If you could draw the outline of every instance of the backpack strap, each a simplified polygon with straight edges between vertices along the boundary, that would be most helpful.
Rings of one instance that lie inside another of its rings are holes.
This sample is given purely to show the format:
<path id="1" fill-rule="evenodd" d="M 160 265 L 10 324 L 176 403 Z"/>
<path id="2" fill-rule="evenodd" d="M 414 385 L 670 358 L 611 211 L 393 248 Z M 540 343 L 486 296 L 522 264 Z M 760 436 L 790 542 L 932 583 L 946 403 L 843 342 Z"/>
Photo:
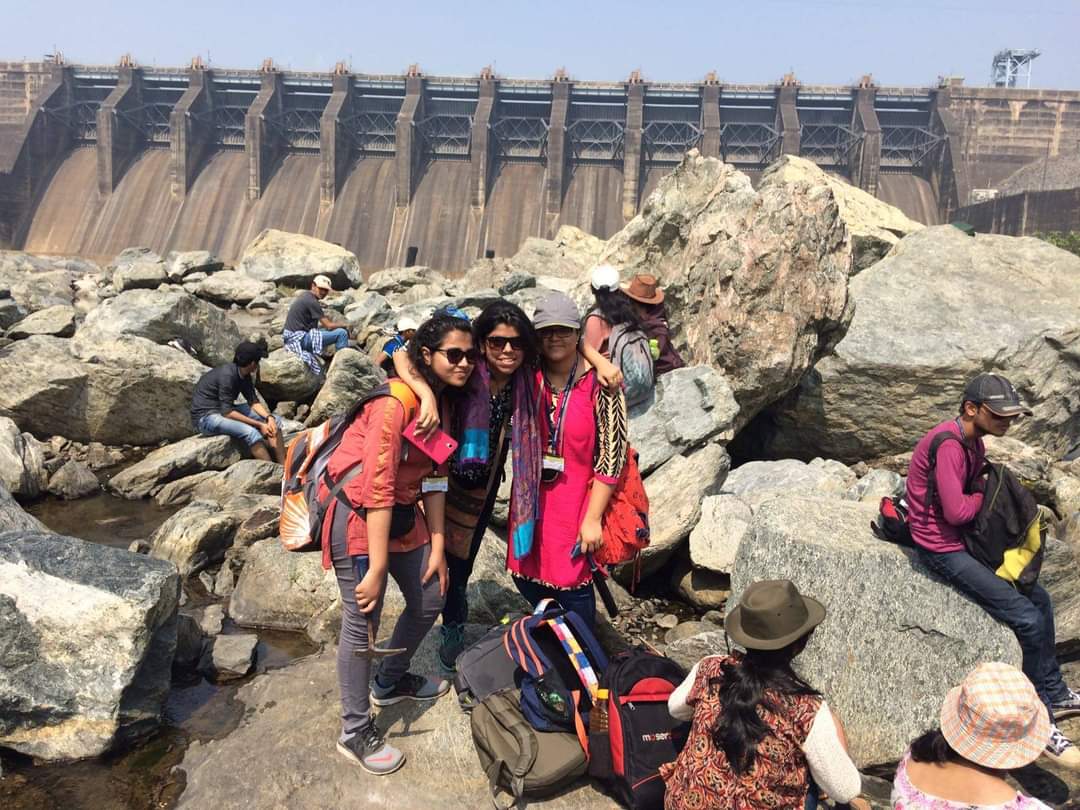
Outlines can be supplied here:
<path id="1" fill-rule="evenodd" d="M 518 748 L 518 757 L 512 764 L 502 760 L 494 760 L 486 771 L 495 807 L 504 810 L 514 806 L 522 799 L 524 791 L 524 778 L 532 768 L 538 754 L 538 745 L 534 730 L 526 723 L 520 713 L 502 694 L 495 699 L 485 701 L 485 706 L 495 720 L 513 736 Z M 510 791 L 515 799 L 508 805 L 504 806 L 499 803 L 499 791 L 498 778 L 504 766 L 510 772 Z"/>
<path id="2" fill-rule="evenodd" d="M 967 459 L 967 446 L 960 437 L 950 431 L 944 431 L 934 436 L 932 440 L 928 452 L 928 474 L 927 478 L 928 498 L 928 504 L 932 505 L 938 500 L 935 475 L 937 459 L 937 454 L 942 444 L 948 441 L 954 441 L 960 444 L 965 453 L 965 463 Z M 969 488 L 977 473 L 969 470 L 965 476 L 965 491 Z"/>
<path id="3" fill-rule="evenodd" d="M 584 725 L 579 708 L 580 697 L 581 693 L 580 690 L 571 690 L 571 694 L 574 704 L 572 712 L 574 721 L 576 735 L 585 755 L 587 763 L 590 758 L 590 751 L 587 732 Z"/>

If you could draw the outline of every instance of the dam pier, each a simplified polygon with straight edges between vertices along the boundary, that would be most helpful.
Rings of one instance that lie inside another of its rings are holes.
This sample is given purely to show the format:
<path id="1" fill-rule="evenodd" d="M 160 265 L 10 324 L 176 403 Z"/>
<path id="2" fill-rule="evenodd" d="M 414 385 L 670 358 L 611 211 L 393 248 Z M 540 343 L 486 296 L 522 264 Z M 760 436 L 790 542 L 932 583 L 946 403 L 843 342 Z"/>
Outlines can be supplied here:
<path id="1" fill-rule="evenodd" d="M 633 217 L 654 187 L 692 147 L 733 164 L 754 178 L 782 154 L 798 154 L 929 224 L 946 221 L 996 183 L 1034 160 L 1075 150 L 1080 142 L 1080 91 L 966 87 L 957 79 L 944 79 L 935 87 L 879 87 L 868 75 L 853 86 L 806 86 L 789 74 L 773 85 L 726 84 L 711 74 L 699 83 L 653 83 L 634 73 L 624 82 L 578 81 L 560 71 L 550 80 L 507 79 L 484 70 L 474 78 L 426 76 L 415 65 L 403 75 L 377 75 L 281 71 L 268 61 L 258 70 L 210 69 L 197 60 L 187 69 L 139 67 L 127 58 L 114 66 L 0 62 L 0 247 L 107 259 L 129 245 L 145 245 L 157 251 L 204 248 L 230 261 L 265 227 L 314 235 L 353 250 L 365 269 L 416 263 L 458 273 L 478 257 L 512 255 L 528 236 L 549 237 L 565 223 L 607 239 Z"/>

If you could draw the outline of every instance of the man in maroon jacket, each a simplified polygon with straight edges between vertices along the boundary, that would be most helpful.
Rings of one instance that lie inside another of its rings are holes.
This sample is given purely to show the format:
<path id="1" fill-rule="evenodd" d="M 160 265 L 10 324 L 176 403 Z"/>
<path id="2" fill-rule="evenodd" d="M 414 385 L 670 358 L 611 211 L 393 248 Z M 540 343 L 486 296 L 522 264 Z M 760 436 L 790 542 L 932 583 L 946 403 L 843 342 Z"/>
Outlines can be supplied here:
<path id="1" fill-rule="evenodd" d="M 932 571 L 1014 630 L 1023 652 L 1023 670 L 1048 709 L 1052 724 L 1055 717 L 1080 711 L 1080 696 L 1064 683 L 1056 656 L 1053 608 L 1049 594 L 1038 583 L 1025 595 L 966 552 L 963 540 L 964 528 L 979 514 L 983 501 L 981 472 L 986 458 L 983 435 L 1003 436 L 1017 417 L 1031 414 L 1010 382 L 1002 376 L 981 373 L 965 387 L 959 415 L 934 427 L 916 445 L 909 468 L 906 497 L 909 509 L 909 526 L 921 560 Z M 1069 767 L 1080 768 L 1080 751 L 1054 725 L 1046 750 L 1048 756 Z M 959 439 L 942 441 L 931 464 L 930 449 L 935 436 L 946 432 Z"/>

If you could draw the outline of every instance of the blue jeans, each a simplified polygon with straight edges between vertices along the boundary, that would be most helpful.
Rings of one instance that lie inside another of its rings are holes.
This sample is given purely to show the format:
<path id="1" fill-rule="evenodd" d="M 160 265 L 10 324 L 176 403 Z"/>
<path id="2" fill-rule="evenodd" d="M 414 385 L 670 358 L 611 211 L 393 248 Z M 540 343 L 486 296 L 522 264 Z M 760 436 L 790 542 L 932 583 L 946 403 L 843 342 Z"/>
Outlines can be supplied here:
<path id="1" fill-rule="evenodd" d="M 1051 702 L 1067 698 L 1068 694 L 1056 657 L 1054 615 L 1050 596 L 1042 586 L 1036 584 L 1029 594 L 1023 594 L 964 551 L 936 553 L 918 547 L 919 557 L 929 569 L 982 607 L 992 616 L 1012 629 L 1021 647 L 1023 656 L 1022 669 L 1053 717 Z"/>
<path id="2" fill-rule="evenodd" d="M 573 589 L 558 589 L 515 576 L 512 576 L 514 583 L 519 592 L 534 608 L 543 598 L 553 598 L 566 610 L 574 612 L 585 621 L 590 630 L 595 630 L 596 599 L 592 583 Z"/>
<path id="3" fill-rule="evenodd" d="M 211 413 L 201 417 L 196 426 L 200 433 L 207 435 L 227 435 L 245 442 L 248 447 L 266 440 L 259 430 L 252 426 L 234 419 L 230 419 L 221 414 Z M 250 418 L 265 422 L 265 418 L 254 412 L 250 405 L 235 405 L 233 409 Z M 282 427 L 282 421 L 280 417 L 274 416 L 280 431 Z"/>
<path id="4" fill-rule="evenodd" d="M 347 330 L 343 328 L 339 328 L 332 330 L 320 330 L 322 337 L 323 348 L 333 343 L 338 351 L 339 350 L 347 347 L 349 339 Z M 302 348 L 307 351 L 313 351 L 309 333 L 305 335 L 301 342 Z"/>

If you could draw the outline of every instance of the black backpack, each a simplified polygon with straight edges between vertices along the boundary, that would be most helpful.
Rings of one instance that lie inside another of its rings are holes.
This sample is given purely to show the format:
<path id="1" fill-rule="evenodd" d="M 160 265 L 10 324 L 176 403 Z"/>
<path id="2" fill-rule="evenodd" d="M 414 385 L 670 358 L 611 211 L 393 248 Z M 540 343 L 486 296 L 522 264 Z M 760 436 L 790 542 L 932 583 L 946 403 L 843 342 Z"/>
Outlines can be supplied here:
<path id="1" fill-rule="evenodd" d="M 663 810 L 665 786 L 659 774 L 660 766 L 674 761 L 685 744 L 690 730 L 690 723 L 675 720 L 669 713 L 667 702 L 671 694 L 686 677 L 686 672 L 671 659 L 637 648 L 618 655 L 611 661 L 601 681 L 602 687 L 607 689 L 607 729 L 590 728 L 589 737 L 590 755 L 588 774 L 599 780 L 622 805 L 633 810 Z"/>
<path id="2" fill-rule="evenodd" d="M 509 622 L 494 627 L 473 645 L 465 649 L 457 658 L 454 685 L 460 707 L 465 711 L 470 711 L 479 703 L 499 690 L 514 688 L 517 666 L 507 651 L 506 636 L 511 626 Z"/>

